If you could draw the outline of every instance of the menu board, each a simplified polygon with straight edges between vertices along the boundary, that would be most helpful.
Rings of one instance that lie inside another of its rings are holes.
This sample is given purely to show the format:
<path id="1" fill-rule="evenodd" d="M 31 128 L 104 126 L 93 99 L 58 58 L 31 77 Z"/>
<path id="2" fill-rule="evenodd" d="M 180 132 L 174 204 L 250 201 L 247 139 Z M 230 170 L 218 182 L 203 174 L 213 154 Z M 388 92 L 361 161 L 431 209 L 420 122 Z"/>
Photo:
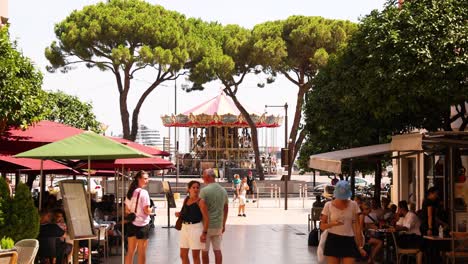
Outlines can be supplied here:
<path id="1" fill-rule="evenodd" d="M 92 216 L 84 186 L 84 182 L 80 180 L 64 180 L 59 182 L 60 189 L 62 196 L 67 222 L 67 227 L 70 238 L 74 240 L 81 240 L 94 238 L 96 237 L 93 232 L 93 221 Z"/>

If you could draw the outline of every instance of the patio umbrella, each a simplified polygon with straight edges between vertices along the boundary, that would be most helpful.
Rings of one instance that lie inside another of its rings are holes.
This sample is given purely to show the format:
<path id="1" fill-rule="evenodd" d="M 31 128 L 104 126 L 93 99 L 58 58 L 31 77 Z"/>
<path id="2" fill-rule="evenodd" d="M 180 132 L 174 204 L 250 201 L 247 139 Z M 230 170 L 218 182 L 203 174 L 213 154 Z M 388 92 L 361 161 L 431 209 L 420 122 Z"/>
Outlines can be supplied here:
<path id="1" fill-rule="evenodd" d="M 88 160 L 88 171 L 90 171 L 91 160 L 112 160 L 122 158 L 132 158 L 151 157 L 151 156 L 115 141 L 104 136 L 99 135 L 93 132 L 88 131 L 40 147 L 18 154 L 14 157 L 23 158 L 32 158 L 44 160 L 47 159 L 71 159 Z M 42 202 L 42 191 L 40 194 L 40 205 Z M 43 174 L 41 169 L 41 184 L 42 182 Z M 88 183 L 90 180 L 90 175 L 88 172 Z M 88 192 L 90 192 L 90 185 L 88 185 Z M 124 212 L 124 210 L 122 206 L 122 216 Z M 87 203 L 90 203 L 91 196 Z M 91 258 L 89 258 L 89 263 L 91 263 Z"/>

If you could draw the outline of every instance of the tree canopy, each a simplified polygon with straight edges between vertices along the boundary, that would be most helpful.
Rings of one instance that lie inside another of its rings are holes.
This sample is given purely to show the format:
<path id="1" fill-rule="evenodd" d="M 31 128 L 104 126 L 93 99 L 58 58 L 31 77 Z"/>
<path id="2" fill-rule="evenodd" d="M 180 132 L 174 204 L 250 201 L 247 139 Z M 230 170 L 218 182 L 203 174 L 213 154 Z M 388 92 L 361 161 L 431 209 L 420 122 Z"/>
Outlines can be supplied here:
<path id="1" fill-rule="evenodd" d="M 302 110 L 305 98 L 307 92 L 314 88 L 312 81 L 316 74 L 319 68 L 327 64 L 329 58 L 346 45 L 347 41 L 356 29 L 356 25 L 350 22 L 346 21 L 326 19 L 321 17 L 291 16 L 285 20 L 266 22 L 255 26 L 252 33 L 254 41 L 253 45 L 258 59 L 258 64 L 263 66 L 264 71 L 273 75 L 279 73 L 283 75 L 298 89 L 296 103 L 296 108 L 289 138 L 294 143 L 290 148 L 293 152 L 292 159 L 294 159 L 304 140 L 306 133 L 302 132 Z"/>
<path id="2" fill-rule="evenodd" d="M 84 63 L 89 67 L 96 67 L 104 71 L 109 71 L 115 76 L 117 89 L 119 93 L 120 111 L 124 138 L 134 140 L 138 130 L 138 118 L 141 107 L 146 99 L 152 91 L 165 81 L 174 80 L 187 65 L 196 65 L 197 61 L 196 56 L 202 53 L 204 43 L 195 39 L 191 33 L 192 25 L 184 16 L 176 12 L 166 10 L 162 7 L 137 0 L 112 0 L 85 7 L 81 10 L 72 12 L 67 18 L 55 26 L 55 32 L 57 39 L 45 51 L 46 56 L 51 64 L 48 70 L 53 71 L 59 69 L 65 72 L 71 69 L 74 64 Z M 154 77 L 141 94 L 131 116 L 131 126 L 127 99 L 131 89 L 132 80 L 138 72 L 146 69 L 154 70 Z"/>
<path id="3" fill-rule="evenodd" d="M 90 130 L 99 133 L 103 132 L 100 122 L 97 121 L 91 103 L 85 102 L 81 102 L 78 97 L 74 96 L 68 95 L 60 91 L 55 92 L 48 92 L 47 96 L 46 105 L 47 110 L 46 112 L 45 119 L 52 121 L 61 123 L 85 130 Z"/>
<path id="4" fill-rule="evenodd" d="M 325 67 L 322 68 L 313 82 L 314 88 L 309 94 L 305 110 L 308 138 L 301 154 L 301 167 L 305 169 L 310 154 L 366 145 L 388 142 L 392 135 L 419 128 L 431 130 L 451 129 L 450 106 L 455 105 L 464 120 L 459 129 L 464 130 L 467 124 L 465 104 L 468 97 L 467 81 L 468 41 L 466 18 L 468 11 L 468 2 L 453 0 L 446 1 L 419 0 L 405 2 L 400 10 L 391 2 L 381 11 L 373 11 L 361 21 L 357 32 L 352 36 L 347 47 Z"/>
<path id="5" fill-rule="evenodd" d="M 10 41 L 7 26 L 0 28 L 0 133 L 4 131 L 8 126 L 16 126 L 24 128 L 33 123 L 41 120 L 44 108 L 43 103 L 46 94 L 41 90 L 42 80 L 42 75 L 34 66 L 30 60 L 22 55 L 17 49 L 15 44 Z"/>

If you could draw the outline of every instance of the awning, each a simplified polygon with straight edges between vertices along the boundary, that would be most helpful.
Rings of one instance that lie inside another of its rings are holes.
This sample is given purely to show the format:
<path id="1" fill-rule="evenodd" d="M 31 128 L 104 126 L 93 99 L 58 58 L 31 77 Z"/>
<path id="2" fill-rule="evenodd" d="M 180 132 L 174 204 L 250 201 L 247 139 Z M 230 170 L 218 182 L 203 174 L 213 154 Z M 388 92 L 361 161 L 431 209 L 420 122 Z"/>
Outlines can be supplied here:
<path id="1" fill-rule="evenodd" d="M 5 172 L 15 172 L 20 170 L 26 173 L 32 173 L 40 171 L 40 165 L 41 161 L 36 159 L 24 158 L 17 158 L 10 156 L 0 156 L 0 171 Z M 43 164 L 43 170 L 49 173 L 53 173 L 76 174 L 76 171 L 66 166 L 56 162 L 49 160 L 45 160 Z"/>
<path id="2" fill-rule="evenodd" d="M 310 156 L 309 161 L 309 167 L 315 169 L 341 174 L 342 172 L 342 162 L 354 158 L 359 158 L 379 155 L 386 154 L 391 152 L 391 143 L 381 144 L 362 147 L 348 149 L 330 152 L 313 155 Z"/>

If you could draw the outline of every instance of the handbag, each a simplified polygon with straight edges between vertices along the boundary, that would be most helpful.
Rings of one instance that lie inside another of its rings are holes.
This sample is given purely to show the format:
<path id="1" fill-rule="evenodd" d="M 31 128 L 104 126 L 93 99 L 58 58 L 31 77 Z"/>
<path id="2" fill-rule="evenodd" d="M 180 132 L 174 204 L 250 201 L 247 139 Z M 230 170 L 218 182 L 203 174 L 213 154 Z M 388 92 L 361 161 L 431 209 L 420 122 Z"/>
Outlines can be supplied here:
<path id="1" fill-rule="evenodd" d="M 126 215 L 125 217 L 125 221 L 129 223 L 134 221 L 136 218 L 136 213 L 138 206 L 139 199 L 140 195 L 141 192 L 139 192 L 137 197 L 137 201 L 136 203 L 134 212 L 132 212 Z"/>
<path id="2" fill-rule="evenodd" d="M 324 263 L 326 262 L 326 258 L 324 254 L 325 245 L 328 234 L 328 229 L 324 231 L 323 231 L 320 237 L 319 246 L 318 244 L 317 251 L 317 255 L 318 263 Z"/>
<path id="3" fill-rule="evenodd" d="M 189 197 L 187 196 L 184 200 L 183 205 L 181 209 L 180 213 L 175 225 L 175 229 L 179 231 L 182 229 L 183 216 L 183 212 L 187 201 Z"/>

